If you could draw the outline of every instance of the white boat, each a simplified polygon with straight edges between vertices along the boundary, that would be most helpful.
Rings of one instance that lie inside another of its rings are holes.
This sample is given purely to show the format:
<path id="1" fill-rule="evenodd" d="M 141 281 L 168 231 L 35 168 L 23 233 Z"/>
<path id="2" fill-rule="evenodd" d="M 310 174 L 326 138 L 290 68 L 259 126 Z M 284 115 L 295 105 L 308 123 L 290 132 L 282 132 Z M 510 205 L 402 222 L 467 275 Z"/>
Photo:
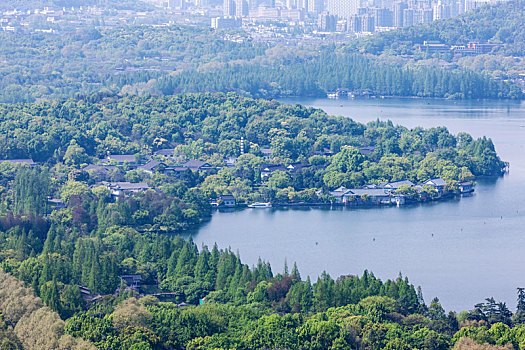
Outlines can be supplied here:
<path id="1" fill-rule="evenodd" d="M 258 202 L 248 205 L 249 208 L 270 208 L 272 207 L 271 203 L 265 203 Z"/>

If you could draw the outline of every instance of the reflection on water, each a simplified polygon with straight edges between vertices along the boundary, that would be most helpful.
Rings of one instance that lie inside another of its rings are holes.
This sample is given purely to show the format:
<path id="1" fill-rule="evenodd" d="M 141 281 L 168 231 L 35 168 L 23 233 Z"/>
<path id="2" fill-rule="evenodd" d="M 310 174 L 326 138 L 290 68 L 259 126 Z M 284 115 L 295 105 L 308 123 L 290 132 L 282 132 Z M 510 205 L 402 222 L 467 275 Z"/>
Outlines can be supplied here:
<path id="1" fill-rule="evenodd" d="M 367 209 L 363 208 L 326 208 L 250 209 L 229 212 L 219 211 L 195 235 L 194 240 L 199 244 L 212 245 L 215 241 L 222 247 L 229 247 L 240 252 L 242 260 L 253 265 L 259 257 L 271 261 L 274 271 L 281 271 L 286 257 L 289 264 L 296 261 L 303 276 L 309 275 L 314 278 L 325 269 L 334 277 L 343 274 L 360 274 L 366 268 L 382 279 L 394 278 L 401 272 L 417 285 L 421 285 L 427 302 L 437 295 L 447 309 L 461 310 L 472 308 L 474 304 L 492 296 L 514 307 L 516 286 L 525 286 L 524 266 L 525 228 L 525 126 L 525 106 L 518 102 L 457 102 L 441 100 L 395 99 L 337 101 L 322 99 L 284 101 L 292 104 L 299 103 L 324 109 L 329 114 L 349 116 L 362 123 L 385 118 L 410 128 L 418 126 L 429 127 L 445 125 L 453 134 L 464 130 L 475 137 L 490 136 L 503 160 L 511 162 L 510 173 L 502 178 L 479 179 L 475 194 L 461 199 L 396 208 Z"/>

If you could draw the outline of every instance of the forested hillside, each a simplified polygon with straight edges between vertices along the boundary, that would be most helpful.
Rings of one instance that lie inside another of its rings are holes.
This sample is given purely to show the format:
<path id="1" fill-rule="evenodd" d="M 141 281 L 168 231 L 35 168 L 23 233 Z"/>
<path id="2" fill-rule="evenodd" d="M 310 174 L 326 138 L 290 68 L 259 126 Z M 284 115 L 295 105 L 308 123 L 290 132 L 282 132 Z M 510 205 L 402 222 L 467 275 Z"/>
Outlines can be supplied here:
<path id="1" fill-rule="evenodd" d="M 376 58 L 353 54 L 334 53 L 327 49 L 324 54 L 298 63 L 264 66 L 252 64 L 231 64 L 224 66 L 218 71 L 208 72 L 188 71 L 172 76 L 159 78 L 156 85 L 163 94 L 171 94 L 179 92 L 234 91 L 258 97 L 301 96 L 325 96 L 327 92 L 342 88 L 351 90 L 357 95 L 364 93 L 375 95 L 399 96 L 439 97 L 462 99 L 481 99 L 485 98 L 498 99 L 516 99 L 522 97 L 520 87 L 467 70 L 448 70 L 435 67 L 394 65 L 381 62 Z"/>
<path id="2" fill-rule="evenodd" d="M 0 60 L 0 84 L 4 87 L 0 92 L 0 102 L 30 102 L 40 98 L 72 97 L 76 94 L 88 94 L 93 92 L 108 91 L 136 94 L 158 92 L 156 78 L 181 70 L 193 69 L 217 62 L 251 59 L 264 53 L 265 48 L 228 41 L 210 30 L 191 27 L 125 27 L 110 29 L 82 28 L 75 31 L 59 34 L 52 33 L 0 32 L 0 50 L 4 61 Z"/>
<path id="3" fill-rule="evenodd" d="M 5 87 L 0 92 L 0 102 L 31 102 L 41 99 L 72 97 L 78 94 L 105 92 L 128 94 L 159 94 L 170 95 L 182 92 L 221 92 L 234 91 L 248 96 L 270 98 L 284 96 L 326 96 L 327 92 L 342 88 L 356 92 L 377 95 L 460 98 L 518 99 L 523 95 L 517 85 L 466 69 L 452 69 L 424 66 L 415 66 L 401 59 L 395 62 L 344 50 L 331 46 L 290 48 L 251 42 L 244 34 L 235 33 L 242 42 L 233 42 L 226 33 L 190 27 L 161 27 L 133 26 L 110 29 L 92 27 L 64 33 L 0 32 L 0 49 L 2 56 L 0 63 L 0 83 Z"/>
<path id="4" fill-rule="evenodd" d="M 429 40 L 435 40 L 448 45 L 464 45 L 470 41 L 490 42 L 503 45 L 495 49 L 495 53 L 499 53 L 509 56 L 523 56 L 525 52 L 525 30 L 522 25 L 525 20 L 525 2 L 521 0 L 510 0 L 491 5 L 484 6 L 467 12 L 455 18 L 440 20 L 427 24 L 417 25 L 391 31 L 376 34 L 354 43 L 349 43 L 349 48 L 375 54 L 386 52 L 398 54 L 414 53 L 417 45 Z"/>
<path id="5" fill-rule="evenodd" d="M 482 343 L 502 344 L 522 342 L 525 296 L 514 317 L 505 304 L 490 299 L 464 314 L 446 313 L 435 298 L 427 306 L 420 291 L 404 277 L 383 281 L 366 271 L 360 276 L 302 276 L 294 263 L 278 272 L 263 260 L 251 267 L 241 261 L 239 255 L 223 247 L 198 247 L 187 234 L 211 214 L 210 201 L 222 195 L 233 195 L 240 203 L 262 200 L 275 202 L 332 200 L 328 191 L 341 185 L 356 186 L 371 182 L 411 179 L 418 181 L 440 175 L 446 180 L 445 193 L 457 193 L 457 182 L 486 174 L 500 174 L 503 166 L 489 138 L 475 140 L 467 134 L 452 135 L 444 128 L 412 129 L 379 121 L 364 125 L 342 117 L 331 117 L 319 110 L 227 94 L 193 94 L 170 97 L 125 97 L 94 95 L 81 99 L 30 104 L 4 105 L 0 106 L 1 156 L 9 160 L 0 163 L 0 258 L 2 270 L 16 276 L 65 321 L 64 332 L 103 349 L 223 349 L 288 348 L 321 349 L 333 348 L 446 349 L 469 341 L 459 339 L 466 336 Z M 31 326 L 38 314 L 15 326 L 11 322 L 10 282 L 0 286 L 0 307 L 7 321 L 5 336 L 15 345 L 19 344 L 9 331 Z M 174 173 L 142 167 L 153 160 L 183 171 Z M 261 173 L 266 166 L 281 166 L 280 170 L 265 177 Z M 115 191 L 116 186 L 140 186 L 138 191 Z M 439 193 L 425 185 L 420 191 L 430 197 Z M 180 164 L 189 160 L 205 168 L 185 168 Z M 263 157 L 264 146 L 272 149 L 270 160 Z M 414 196 L 418 191 L 405 187 L 403 195 Z M 129 154 L 127 161 L 119 163 L 115 155 Z M 234 165 L 226 166 L 225 159 L 237 158 Z M 371 152 L 364 155 L 359 150 L 365 145 Z M 63 327 L 56 315 L 49 319 Z M 164 157 L 154 152 L 167 149 Z M 292 172 L 286 165 L 302 168 Z M 239 149 L 242 136 L 245 149 Z M 21 162 L 14 158 L 33 158 Z"/>

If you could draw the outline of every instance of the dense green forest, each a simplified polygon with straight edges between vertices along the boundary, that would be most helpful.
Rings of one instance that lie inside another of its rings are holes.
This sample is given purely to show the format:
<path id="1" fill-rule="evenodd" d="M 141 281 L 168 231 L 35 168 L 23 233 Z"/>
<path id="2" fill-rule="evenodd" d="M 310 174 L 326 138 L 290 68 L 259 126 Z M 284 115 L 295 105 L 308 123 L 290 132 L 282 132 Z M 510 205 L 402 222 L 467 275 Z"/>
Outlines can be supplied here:
<path id="1" fill-rule="evenodd" d="M 408 179 L 416 183 L 435 177 L 440 177 L 451 182 L 469 180 L 475 176 L 500 174 L 504 165 L 497 155 L 491 140 L 484 138 L 475 140 L 468 134 L 451 135 L 446 128 L 409 129 L 386 122 L 375 122 L 364 125 L 342 117 L 329 117 L 319 109 L 282 105 L 275 101 L 257 100 L 231 94 L 193 94 L 170 97 L 107 97 L 96 95 L 86 99 L 47 103 L 7 105 L 0 106 L 0 146 L 0 157 L 5 159 L 30 158 L 51 167 L 49 171 L 59 183 L 53 182 L 43 187 L 54 189 L 64 180 L 83 180 L 92 184 L 101 179 L 80 170 L 82 165 L 94 163 L 108 154 L 131 154 L 143 158 L 150 156 L 158 149 L 173 147 L 175 155 L 186 160 L 201 160 L 221 169 L 212 174 L 201 173 L 187 175 L 188 188 L 198 186 L 209 197 L 233 192 L 243 200 L 275 199 L 280 190 L 283 195 L 291 188 L 297 192 L 308 190 L 304 195 L 312 198 L 311 189 L 333 189 L 343 185 L 349 187 L 381 182 Z M 151 175 L 136 170 L 122 169 L 110 175 L 110 179 L 125 178 L 133 182 L 148 181 L 154 186 L 164 186 L 175 181 L 162 174 Z M 291 174 L 279 170 L 271 175 L 266 186 L 261 187 L 261 166 L 268 162 L 261 153 L 264 148 L 272 148 L 271 164 L 287 166 L 299 162 L 307 166 Z M 359 147 L 372 146 L 374 151 L 366 156 L 359 153 Z M 239 157 L 233 167 L 225 167 L 224 158 Z M 243 151 L 238 144 L 242 136 L 246 140 Z M 1 183 L 6 184 L 10 176 L 7 170 Z M 70 173 L 73 169 L 77 171 L 73 177 Z"/>
<path id="2" fill-rule="evenodd" d="M 443 69 L 370 55 L 389 52 L 410 53 L 421 31 L 431 39 L 439 30 L 442 42 L 453 43 L 472 38 L 501 40 L 501 54 L 521 52 L 521 29 L 518 24 L 523 11 L 514 6 L 515 23 L 490 6 L 451 22 L 448 35 L 441 21 L 428 27 L 382 34 L 347 47 L 274 47 L 250 41 L 244 34 L 186 27 L 129 27 L 109 28 L 94 22 L 92 27 L 75 30 L 51 24 L 56 33 L 0 32 L 0 139 L 0 160 L 0 181 L 0 349 L 106 349 L 111 350 L 228 349 L 525 349 L 525 291 L 518 287 L 516 312 L 490 297 L 465 312 L 446 312 L 437 298 L 424 299 L 423 290 L 401 275 L 383 281 L 370 271 L 342 276 L 303 276 L 295 263 L 278 268 L 261 259 L 251 267 L 240 259 L 240 254 L 225 247 L 196 245 L 190 234 L 212 215 L 212 203 L 229 194 L 241 205 L 254 202 L 334 204 L 333 190 L 341 186 L 352 188 L 406 179 L 418 184 L 437 176 L 446 182 L 441 194 L 431 186 L 399 187 L 395 195 L 432 200 L 457 195 L 461 181 L 473 181 L 479 176 L 500 176 L 506 167 L 489 138 L 474 139 L 466 133 L 452 134 L 444 127 L 408 129 L 385 120 L 362 124 L 345 117 L 330 116 L 318 109 L 286 105 L 252 97 L 321 96 L 338 88 L 377 95 L 459 98 L 522 98 L 522 91 L 517 86 L 468 69 Z M 52 5 L 76 6 L 93 4 L 124 9 L 134 5 L 134 1 L 104 1 L 22 0 L 1 2 L 0 8 Z M 396 35 L 414 39 L 406 48 L 388 44 Z M 116 192 L 115 186 L 141 186 L 138 191 Z M 128 155 L 125 162 L 116 161 L 114 155 Z M 193 168 L 183 166 L 189 162 L 206 166 Z M 494 19 L 483 24 L 476 15 Z M 145 168 L 153 162 L 160 168 Z"/>
<path id="3" fill-rule="evenodd" d="M 0 62 L 0 84 L 3 88 L 0 93 L 0 102 L 28 102 L 43 98 L 71 97 L 77 94 L 88 94 L 93 92 L 108 91 L 137 94 L 158 92 L 155 82 L 157 78 L 182 70 L 193 69 L 218 62 L 248 60 L 264 53 L 265 47 L 256 47 L 249 44 L 241 44 L 226 40 L 209 29 L 190 27 L 151 27 L 141 26 L 98 29 L 93 25 L 70 32 L 60 33 L 16 32 L 0 32 L 0 51 L 2 55 Z"/>
<path id="4" fill-rule="evenodd" d="M 5 86 L 0 92 L 0 102 L 31 102 L 41 99 L 73 97 L 77 94 L 87 94 L 104 91 L 113 93 L 170 95 L 182 92 L 222 92 L 233 91 L 254 97 L 305 96 L 325 96 L 327 92 L 340 88 L 380 95 L 461 98 L 502 98 L 516 99 L 522 96 L 521 89 L 514 84 L 466 69 L 450 69 L 428 66 L 416 66 L 403 61 L 394 62 L 363 54 L 350 52 L 331 46 L 290 48 L 251 42 L 244 33 L 232 33 L 241 38 L 241 42 L 229 40 L 229 34 L 195 27 L 157 27 L 139 26 L 107 28 L 94 25 L 73 31 L 56 28 L 58 33 L 0 32 L 0 85 Z"/>
<path id="5" fill-rule="evenodd" d="M 472 346 L 471 342 L 519 346 L 524 342 L 525 296 L 520 291 L 517 313 L 490 298 L 464 313 L 445 312 L 436 298 L 426 305 L 421 290 L 411 285 L 405 276 L 383 281 L 366 270 L 362 275 L 302 277 L 296 265 L 286 266 L 278 274 L 265 260 L 248 267 L 231 248 L 196 246 L 187 232 L 211 215 L 209 200 L 230 193 L 243 203 L 257 200 L 282 201 L 330 201 L 329 190 L 339 186 L 359 186 L 365 183 L 409 179 L 419 182 L 438 175 L 447 180 L 446 191 L 457 192 L 457 181 L 481 175 L 499 174 L 504 166 L 489 138 L 474 139 L 468 134 L 451 135 L 445 128 L 411 129 L 379 121 L 364 125 L 347 118 L 329 116 L 317 109 L 284 105 L 274 101 L 252 99 L 232 94 L 191 94 L 168 97 L 120 97 L 99 94 L 72 100 L 0 106 L 1 157 L 9 159 L 29 157 L 40 163 L 35 166 L 0 162 L 0 267 L 26 284 L 26 289 L 0 274 L 0 308 L 5 322 L 0 333 L 12 349 L 37 347 L 41 334 L 28 332 L 36 321 L 57 331 L 48 344 L 65 343 L 88 349 L 91 343 L 101 349 L 250 349 L 261 348 L 346 349 L 443 349 Z M 84 170 L 88 163 L 101 164 L 107 154 L 134 154 L 137 163 L 171 146 L 174 159 L 163 159 L 167 164 L 199 159 L 212 165 L 206 170 L 187 170 L 177 177 L 161 172 L 148 173 L 128 164 L 109 164 L 112 170 L 104 174 Z M 102 181 L 147 182 L 151 189 L 115 197 Z M 308 164 L 298 172 L 278 171 L 263 179 L 260 168 L 269 161 L 274 165 Z M 23 295 L 29 306 L 16 307 L 12 295 Z M 263 159 L 263 147 L 273 148 L 272 159 Z M 224 166 L 224 158 L 238 158 L 234 166 Z M 47 198 L 60 199 L 64 206 L 56 208 Z M 375 149 L 365 156 L 359 150 L 364 145 Z M 137 276 L 139 284 L 128 282 L 125 276 Z M 240 150 L 240 137 L 244 138 L 244 150 Z"/>
<path id="6" fill-rule="evenodd" d="M 500 98 L 519 99 L 522 95 L 521 89 L 517 86 L 466 70 L 447 70 L 435 67 L 415 66 L 398 66 L 381 62 L 375 58 L 354 54 L 334 53 L 328 48 L 323 55 L 298 63 L 267 66 L 248 64 L 231 64 L 213 72 L 204 72 L 188 71 L 177 75 L 159 78 L 157 85 L 163 94 L 172 94 L 177 92 L 234 91 L 253 96 L 265 97 L 292 96 L 324 96 L 327 92 L 342 88 L 348 89 L 358 95 L 365 92 L 375 95 L 400 96 L 438 97 L 465 99 Z"/>

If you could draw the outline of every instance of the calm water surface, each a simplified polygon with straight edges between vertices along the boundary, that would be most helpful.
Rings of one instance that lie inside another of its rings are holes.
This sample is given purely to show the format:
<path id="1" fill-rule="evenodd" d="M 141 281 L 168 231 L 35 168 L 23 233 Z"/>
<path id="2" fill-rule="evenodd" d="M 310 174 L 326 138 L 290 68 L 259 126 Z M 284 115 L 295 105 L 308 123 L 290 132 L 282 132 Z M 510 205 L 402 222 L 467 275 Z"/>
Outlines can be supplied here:
<path id="1" fill-rule="evenodd" d="M 465 310 L 491 296 L 515 308 L 516 287 L 525 285 L 525 103 L 483 101 L 465 102 L 408 99 L 358 100 L 282 100 L 290 104 L 298 103 L 322 109 L 330 114 L 346 116 L 365 123 L 379 118 L 409 127 L 421 127 L 445 126 L 454 134 L 464 130 L 476 137 L 487 136 L 492 138 L 502 159 L 511 163 L 510 173 L 503 178 L 479 181 L 474 195 L 460 200 L 398 208 L 360 209 L 245 210 L 234 212 L 216 212 L 208 224 L 201 228 L 194 238 L 197 244 L 217 245 L 238 250 L 244 262 L 254 265 L 259 257 L 271 262 L 275 272 L 281 271 L 286 257 L 290 268 L 295 260 L 303 277 L 310 275 L 314 281 L 324 269 L 335 278 L 343 274 L 361 274 L 366 268 L 382 279 L 394 278 L 401 272 L 416 285 L 421 285 L 427 302 L 437 295 L 446 309 Z"/>

